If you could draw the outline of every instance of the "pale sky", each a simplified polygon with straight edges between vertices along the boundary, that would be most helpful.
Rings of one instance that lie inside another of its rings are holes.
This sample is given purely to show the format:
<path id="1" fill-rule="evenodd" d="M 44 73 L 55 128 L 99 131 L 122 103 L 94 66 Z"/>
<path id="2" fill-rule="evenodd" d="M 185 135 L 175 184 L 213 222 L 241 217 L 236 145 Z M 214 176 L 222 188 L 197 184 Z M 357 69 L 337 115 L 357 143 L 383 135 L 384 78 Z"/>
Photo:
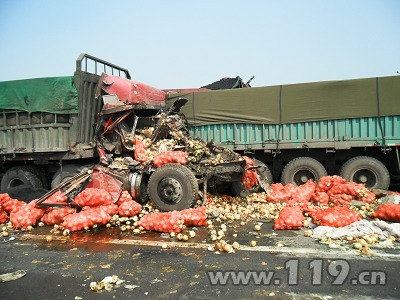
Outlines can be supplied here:
<path id="1" fill-rule="evenodd" d="M 200 87 L 224 77 L 241 76 L 244 81 L 255 75 L 252 85 L 258 86 L 396 75 L 400 72 L 400 0 L 297 0 L 249 0 L 245 1 L 229 0 L 168 0 L 132 0 L 128 1 L 80 0 L 0 0 L 0 81 L 30 78 L 73 75 L 76 58 L 84 52 L 129 69 L 133 79 L 160 88 L 181 88 Z"/>

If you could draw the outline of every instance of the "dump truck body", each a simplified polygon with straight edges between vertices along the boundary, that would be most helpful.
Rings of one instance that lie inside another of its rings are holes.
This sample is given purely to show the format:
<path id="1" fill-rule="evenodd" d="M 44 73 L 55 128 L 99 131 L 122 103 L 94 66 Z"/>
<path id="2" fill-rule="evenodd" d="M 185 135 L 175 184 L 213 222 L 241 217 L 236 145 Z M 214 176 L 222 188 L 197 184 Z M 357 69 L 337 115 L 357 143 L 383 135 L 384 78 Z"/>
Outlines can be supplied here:
<path id="1" fill-rule="evenodd" d="M 9 179 L 2 181 L 2 189 L 28 182 L 31 177 L 40 177 L 37 188 L 47 188 L 55 172 L 60 171 L 60 166 L 69 166 L 73 170 L 84 164 L 94 162 L 98 159 L 94 137 L 94 132 L 97 116 L 102 106 L 102 101 L 96 99 L 95 95 L 101 72 L 106 72 L 126 78 L 131 78 L 128 70 L 87 54 L 81 54 L 76 61 L 76 70 L 73 76 L 21 80 L 4 82 L 0 82 L 0 156 L 2 172 Z M 11 174 L 7 173 L 12 168 Z M 35 170 L 32 174 L 32 166 Z"/>

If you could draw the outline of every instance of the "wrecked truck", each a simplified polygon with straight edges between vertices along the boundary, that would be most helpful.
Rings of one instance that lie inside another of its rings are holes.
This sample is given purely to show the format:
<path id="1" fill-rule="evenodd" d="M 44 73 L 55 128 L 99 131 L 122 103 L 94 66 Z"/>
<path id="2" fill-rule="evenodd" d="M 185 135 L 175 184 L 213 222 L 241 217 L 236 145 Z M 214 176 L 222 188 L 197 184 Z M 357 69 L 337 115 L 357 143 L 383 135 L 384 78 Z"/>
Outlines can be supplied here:
<path id="1" fill-rule="evenodd" d="M 103 99 L 104 105 L 100 113 L 96 126 L 95 137 L 101 165 L 119 173 L 121 185 L 128 189 L 135 200 L 142 203 L 150 199 L 162 211 L 180 210 L 192 207 L 197 203 L 199 192 L 199 187 L 202 188 L 203 202 L 207 193 L 207 187 L 214 187 L 225 183 L 244 179 L 246 168 L 251 168 L 250 164 L 238 154 L 229 149 L 215 146 L 189 134 L 185 117 L 179 112 L 181 107 L 186 104 L 187 100 L 180 98 L 169 107 L 157 102 L 163 98 L 163 92 L 150 87 L 137 99 L 137 94 L 128 92 L 138 83 L 107 74 L 102 74 L 96 93 L 97 97 Z M 255 179 L 250 184 L 257 184 Z"/>
<path id="2" fill-rule="evenodd" d="M 75 178 L 83 166 L 99 164 L 99 168 L 93 169 L 107 174 L 117 182 L 116 188 L 128 190 L 137 201 L 142 202 L 151 199 L 161 211 L 179 210 L 191 207 L 197 202 L 200 187 L 203 191 L 203 202 L 207 191 L 207 187 L 215 187 L 226 182 L 243 181 L 246 170 L 253 175 L 251 162 L 246 161 L 238 154 L 227 148 L 215 146 L 189 134 L 185 117 L 178 111 L 188 101 L 181 98 L 168 107 L 165 104 L 165 92 L 138 82 L 131 81 L 128 70 L 86 54 L 81 54 L 76 61 L 76 71 L 73 77 L 40 78 L 0 83 L 0 144 L 1 168 L 3 172 L 1 183 L 1 191 L 24 184 L 39 188 L 56 190 L 66 180 Z M 257 180 L 253 177 L 245 185 L 255 185 Z M 72 180 L 70 190 L 73 190 L 74 184 Z"/>

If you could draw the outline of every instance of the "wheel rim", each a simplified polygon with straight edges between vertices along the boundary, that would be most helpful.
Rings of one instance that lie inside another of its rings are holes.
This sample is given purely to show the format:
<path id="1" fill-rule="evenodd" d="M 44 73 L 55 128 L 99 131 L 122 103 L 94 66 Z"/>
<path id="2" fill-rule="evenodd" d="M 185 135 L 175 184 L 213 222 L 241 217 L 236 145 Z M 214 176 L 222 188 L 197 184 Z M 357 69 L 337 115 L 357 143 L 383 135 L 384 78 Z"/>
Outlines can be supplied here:
<path id="1" fill-rule="evenodd" d="M 171 204 L 172 203 L 177 203 L 181 201 L 183 197 L 183 191 L 182 186 L 179 181 L 173 178 L 163 178 L 158 185 L 157 190 L 158 194 L 160 198 L 163 202 Z"/>
<path id="2" fill-rule="evenodd" d="M 10 181 L 7 187 L 10 188 L 14 188 L 24 184 L 25 183 L 21 180 L 19 179 L 15 179 L 11 181 Z"/>
<path id="3" fill-rule="evenodd" d="M 366 169 L 363 169 L 356 171 L 352 177 L 352 181 L 356 182 L 357 183 L 365 184 L 366 187 L 371 187 L 376 185 L 377 181 L 377 175 L 371 170 Z"/>
<path id="4" fill-rule="evenodd" d="M 316 177 L 315 173 L 310 170 L 303 169 L 296 172 L 293 177 L 293 181 L 298 185 L 301 185 L 306 183 L 309 179 L 314 179 L 312 180 L 316 181 Z"/>

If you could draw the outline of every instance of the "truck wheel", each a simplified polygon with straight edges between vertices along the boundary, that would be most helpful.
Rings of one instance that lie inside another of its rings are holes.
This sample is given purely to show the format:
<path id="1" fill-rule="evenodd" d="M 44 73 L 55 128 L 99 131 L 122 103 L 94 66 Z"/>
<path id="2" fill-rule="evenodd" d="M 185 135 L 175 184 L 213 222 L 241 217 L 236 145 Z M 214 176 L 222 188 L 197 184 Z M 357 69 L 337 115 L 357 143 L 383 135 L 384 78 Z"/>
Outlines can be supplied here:
<path id="1" fill-rule="evenodd" d="M 45 177 L 38 169 L 32 166 L 17 166 L 7 170 L 2 178 L 1 183 L 1 190 L 5 190 L 7 189 L 14 188 L 21 185 L 30 186 L 36 189 L 41 189 L 46 188 L 46 184 L 44 181 Z"/>
<path id="2" fill-rule="evenodd" d="M 155 171 L 150 177 L 148 184 L 148 195 L 153 202 L 160 211 L 169 211 L 186 209 L 191 207 L 196 203 L 198 192 L 198 183 L 193 173 L 187 168 L 179 164 L 166 164 L 155 170 Z"/>
<path id="3" fill-rule="evenodd" d="M 245 197 L 251 193 L 255 193 L 263 191 L 262 190 L 262 188 L 260 184 L 249 190 L 246 190 L 244 186 L 241 181 L 235 181 L 231 182 L 231 187 L 232 191 L 235 196 Z M 255 166 L 259 166 L 259 168 L 257 168 L 257 172 L 260 177 L 265 183 L 270 184 L 273 182 L 272 174 L 267 165 L 261 161 L 256 159 L 253 159 Z"/>
<path id="4" fill-rule="evenodd" d="M 345 162 L 340 170 L 340 175 L 348 181 L 352 181 L 357 183 L 361 183 L 365 184 L 368 189 L 376 188 L 385 190 L 389 188 L 390 180 L 390 176 L 389 172 L 383 163 L 376 159 L 371 157 L 365 156 L 359 156 L 348 160 L 349 161 Z"/>
<path id="5" fill-rule="evenodd" d="M 300 157 L 292 160 L 283 168 L 281 180 L 282 184 L 286 184 L 291 183 L 295 185 L 301 185 L 305 183 L 311 178 L 314 182 L 318 182 L 320 178 L 327 175 L 327 172 L 322 164 L 316 160 L 312 158 L 306 157 Z"/>
<path id="6" fill-rule="evenodd" d="M 56 171 L 56 172 L 53 176 L 51 183 L 51 187 L 52 189 L 56 188 L 59 184 L 68 179 L 78 174 L 79 172 L 79 168 L 83 167 L 82 166 L 78 164 L 72 164 L 68 165 L 65 165 L 61 168 Z"/>

